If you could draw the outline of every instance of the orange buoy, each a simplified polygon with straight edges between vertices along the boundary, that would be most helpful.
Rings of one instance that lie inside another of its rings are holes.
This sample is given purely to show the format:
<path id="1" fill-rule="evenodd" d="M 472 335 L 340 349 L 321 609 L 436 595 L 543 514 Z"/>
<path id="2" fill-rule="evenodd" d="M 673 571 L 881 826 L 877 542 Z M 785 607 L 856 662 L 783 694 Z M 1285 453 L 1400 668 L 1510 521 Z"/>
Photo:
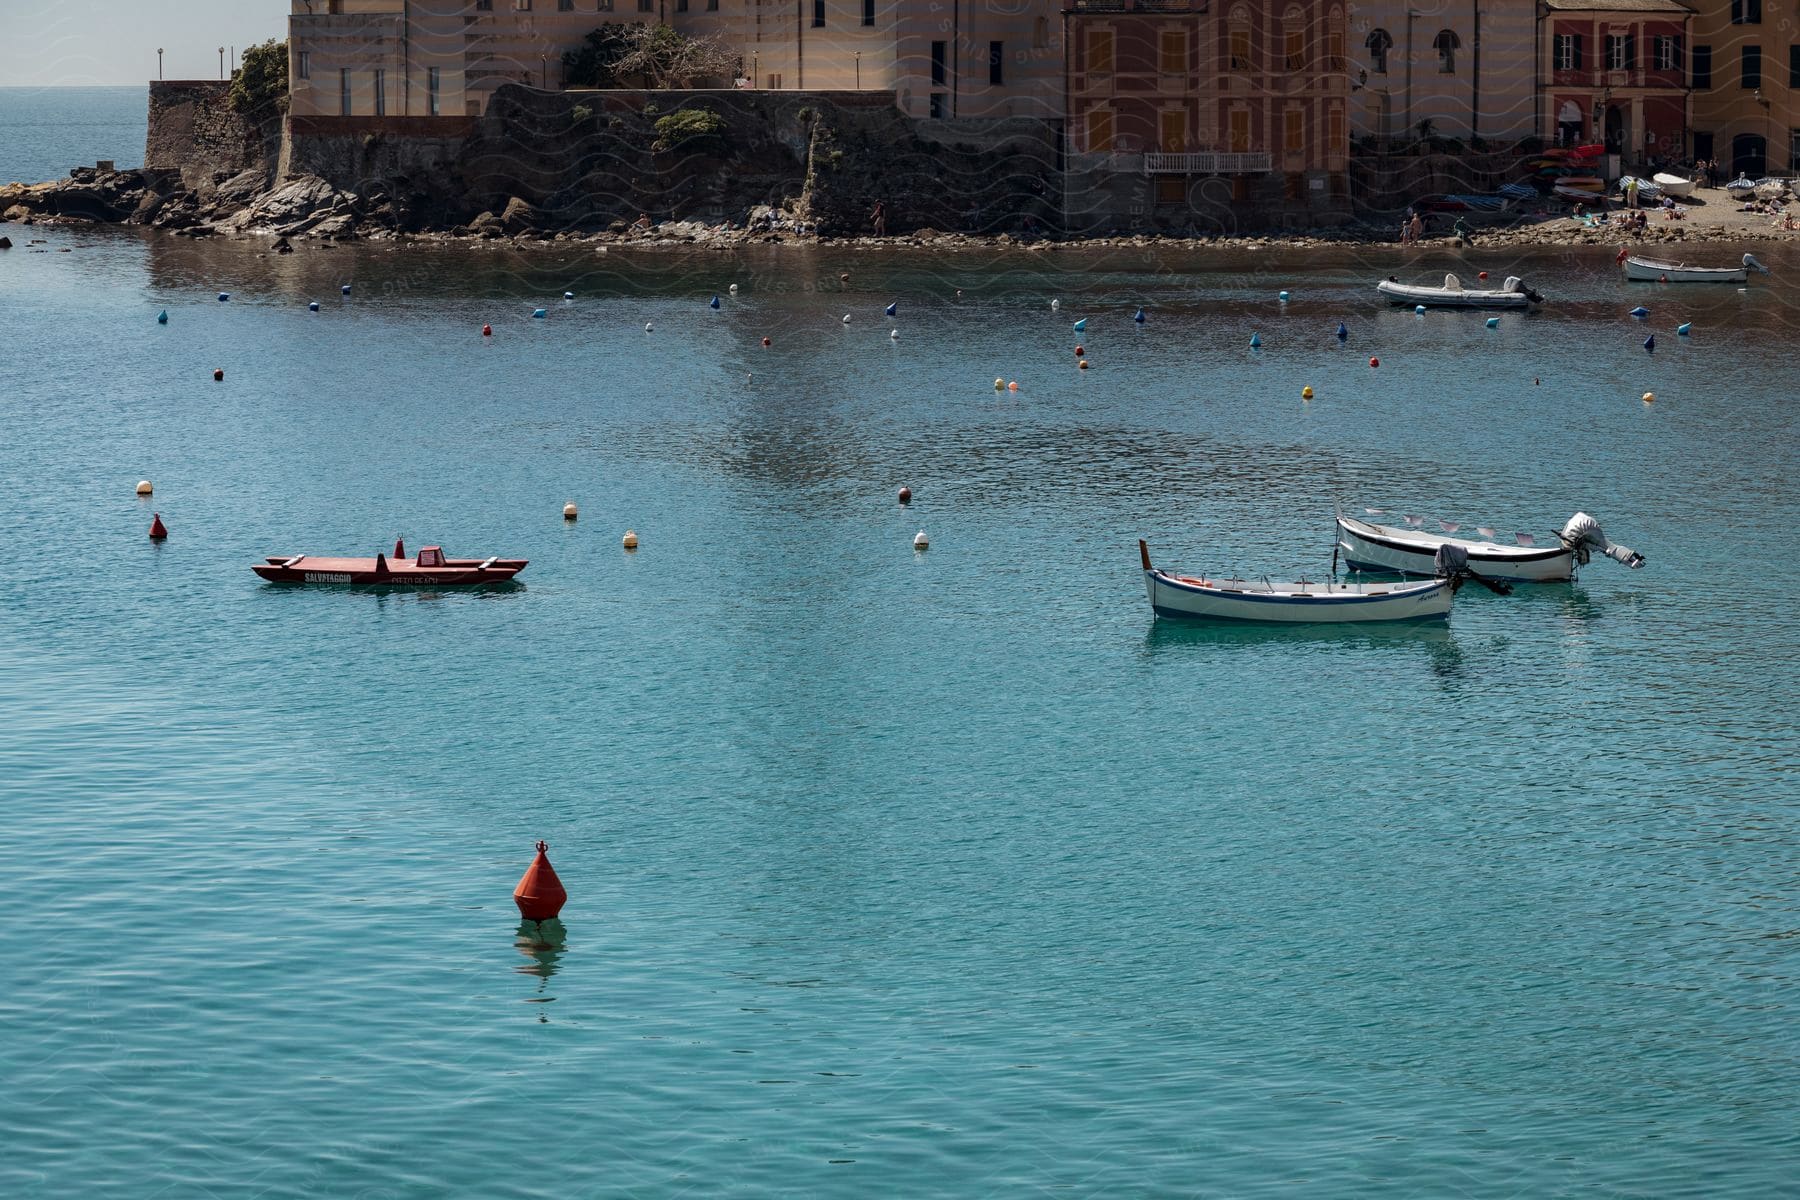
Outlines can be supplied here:
<path id="1" fill-rule="evenodd" d="M 523 919 L 531 921 L 543 921 L 556 918 L 569 897 L 547 857 L 547 843 L 541 840 L 536 843 L 536 857 L 514 889 L 513 897 Z"/>
<path id="2" fill-rule="evenodd" d="M 771 338 L 764 336 L 761 341 L 762 346 L 766 348 L 772 346 Z"/>
<path id="3" fill-rule="evenodd" d="M 1013 381 L 1008 384 L 1008 391 L 1017 393 L 1019 390 L 1019 386 L 1017 382 Z"/>
<path id="4" fill-rule="evenodd" d="M 487 337 L 492 337 L 492 328 L 490 324 L 485 324 L 482 328 L 482 336 Z"/>
<path id="5" fill-rule="evenodd" d="M 899 503 L 903 505 L 910 504 L 912 497 L 912 493 L 909 487 L 903 486 L 899 489 L 898 497 Z"/>
<path id="6" fill-rule="evenodd" d="M 154 541 L 159 541 L 167 538 L 168 532 L 158 513 L 153 515 L 153 521 L 149 531 L 149 538 Z"/>
<path id="7" fill-rule="evenodd" d="M 394 547 L 392 558 L 397 561 L 403 561 L 406 557 L 406 552 L 404 544 L 403 537 L 397 537 Z"/>
<path id="8" fill-rule="evenodd" d="M 223 369 L 215 369 L 213 372 L 213 379 L 216 381 L 224 381 L 224 373 Z"/>

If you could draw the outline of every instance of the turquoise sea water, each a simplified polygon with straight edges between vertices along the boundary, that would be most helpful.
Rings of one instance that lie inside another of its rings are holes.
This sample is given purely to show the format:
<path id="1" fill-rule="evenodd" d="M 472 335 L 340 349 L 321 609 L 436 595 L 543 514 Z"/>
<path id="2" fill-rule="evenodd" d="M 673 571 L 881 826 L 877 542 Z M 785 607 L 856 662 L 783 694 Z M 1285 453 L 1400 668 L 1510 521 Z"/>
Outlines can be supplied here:
<path id="1" fill-rule="evenodd" d="M 11 182 L 37 183 L 64 177 L 73 166 L 92 166 L 96 160 L 112 159 L 120 169 L 142 166 L 147 141 L 146 90 L 144 86 L 116 87 L 36 88 L 6 87 L 0 80 L 0 185 Z"/>
<path id="2" fill-rule="evenodd" d="M 1602 249 L 1577 258 L 1044 256 L 646 256 L 340 247 L 276 259 L 240 247 L 18 228 L 1 263 L 0 454 L 0 961 L 0 1194 L 24 1196 L 648 1195 L 1779 1196 L 1800 1176 L 1796 735 L 1797 431 L 1787 373 L 1796 254 L 1746 291 L 1625 286 Z M 1580 508 L 1650 560 L 1638 573 L 1599 560 L 1574 584 L 1460 597 L 1449 627 L 1365 632 L 1189 628 L 1150 619 L 1133 542 L 1182 569 L 1324 572 L 1335 502 L 1547 533 Z M 462 553 L 528 556 L 522 587 L 482 595 L 270 588 L 247 570 L 266 553 L 374 552 L 398 536 Z M 1372 277 L 1519 269 L 1554 302 L 1531 318 L 1391 312 L 1372 302 Z M 572 896 L 560 947 L 522 938 L 509 893 L 542 836 Z M 143 536 L 155 510 L 173 530 L 160 548 Z"/>

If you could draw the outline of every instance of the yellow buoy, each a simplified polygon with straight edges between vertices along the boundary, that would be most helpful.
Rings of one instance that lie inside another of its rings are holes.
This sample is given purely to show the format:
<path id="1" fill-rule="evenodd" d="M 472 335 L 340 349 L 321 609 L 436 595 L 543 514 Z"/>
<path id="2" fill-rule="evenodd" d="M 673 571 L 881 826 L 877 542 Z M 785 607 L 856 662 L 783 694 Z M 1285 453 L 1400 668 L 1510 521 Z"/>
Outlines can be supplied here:
<path id="1" fill-rule="evenodd" d="M 1644 392 L 1641 400 L 1645 403 L 1653 403 L 1655 399 L 1655 396 L 1653 392 Z"/>
<path id="2" fill-rule="evenodd" d="M 567 502 L 563 508 L 562 512 L 563 516 L 566 521 L 575 521 L 578 517 L 578 506 L 573 502 Z"/>
<path id="3" fill-rule="evenodd" d="M 1001 391 L 1005 389 L 1005 380 L 1002 378 L 997 378 L 994 382 L 994 390 Z"/>
<path id="4" fill-rule="evenodd" d="M 1311 386 L 1304 386 L 1302 392 L 1302 398 L 1306 400 L 1312 399 L 1314 395 L 1314 392 Z"/>
<path id="5" fill-rule="evenodd" d="M 136 494 L 139 496 L 149 496 L 153 494 L 153 487 L 152 482 L 146 479 L 138 482 L 136 486 Z"/>
<path id="6" fill-rule="evenodd" d="M 623 535 L 622 544 L 624 549 L 629 551 L 636 550 L 639 546 L 639 540 L 634 531 L 629 530 Z"/>

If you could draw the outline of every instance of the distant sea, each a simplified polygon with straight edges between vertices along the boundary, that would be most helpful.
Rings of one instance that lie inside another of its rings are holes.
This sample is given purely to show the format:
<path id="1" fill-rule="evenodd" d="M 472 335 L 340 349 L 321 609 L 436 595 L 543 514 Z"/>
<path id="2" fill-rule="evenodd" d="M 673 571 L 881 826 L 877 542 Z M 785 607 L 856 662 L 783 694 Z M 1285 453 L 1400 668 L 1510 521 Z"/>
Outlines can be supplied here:
<path id="1" fill-rule="evenodd" d="M 63 177 L 74 167 L 109 158 L 122 168 L 142 166 L 147 128 L 147 92 L 143 85 L 109 87 L 45 88 L 0 88 L 0 182 L 39 182 Z"/>

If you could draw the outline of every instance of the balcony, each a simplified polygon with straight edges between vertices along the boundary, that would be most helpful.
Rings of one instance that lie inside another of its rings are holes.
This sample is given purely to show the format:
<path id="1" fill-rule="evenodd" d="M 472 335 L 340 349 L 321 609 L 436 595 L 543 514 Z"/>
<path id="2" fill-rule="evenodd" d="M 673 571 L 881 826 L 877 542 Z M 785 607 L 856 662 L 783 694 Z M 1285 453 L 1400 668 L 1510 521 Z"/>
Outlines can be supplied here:
<path id="1" fill-rule="evenodd" d="M 1143 170 L 1146 175 L 1167 174 L 1197 175 L 1204 174 L 1222 175 L 1267 173 L 1272 170 L 1271 154 L 1264 152 L 1200 152 L 1190 153 L 1148 152 L 1143 155 Z"/>
<path id="2" fill-rule="evenodd" d="M 1167 14 L 1190 13 L 1204 13 L 1208 11 L 1210 0 L 1065 0 L 1064 11 L 1075 13 L 1099 13 L 1103 14 L 1124 13 Z"/>

